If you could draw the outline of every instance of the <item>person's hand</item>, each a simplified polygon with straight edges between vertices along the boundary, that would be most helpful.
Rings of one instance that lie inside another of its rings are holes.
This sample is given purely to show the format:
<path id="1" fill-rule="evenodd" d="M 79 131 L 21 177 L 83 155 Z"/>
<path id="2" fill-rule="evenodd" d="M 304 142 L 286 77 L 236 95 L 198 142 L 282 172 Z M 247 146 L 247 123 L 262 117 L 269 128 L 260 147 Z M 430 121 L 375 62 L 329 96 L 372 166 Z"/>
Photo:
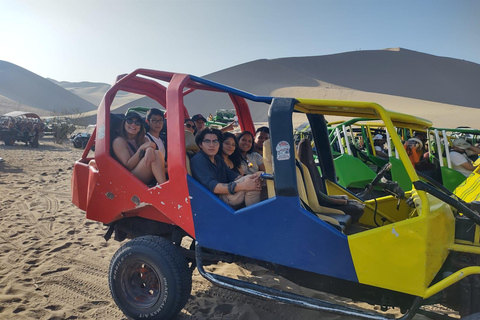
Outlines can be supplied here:
<path id="1" fill-rule="evenodd" d="M 143 159 L 144 162 L 146 166 L 150 166 L 155 160 L 155 153 L 153 148 L 151 147 L 147 147 L 145 150 L 145 155 Z"/>
<path id="2" fill-rule="evenodd" d="M 253 191 L 255 190 L 260 191 L 261 189 L 261 182 L 259 178 L 254 174 L 247 176 L 247 178 L 241 183 L 242 185 L 242 190 L 249 191 Z"/>
<path id="3" fill-rule="evenodd" d="M 141 145 L 139 149 L 147 151 L 146 150 L 146 148 L 150 147 L 154 149 L 156 148 L 156 147 L 155 143 L 151 141 L 148 141 L 146 142 Z"/>

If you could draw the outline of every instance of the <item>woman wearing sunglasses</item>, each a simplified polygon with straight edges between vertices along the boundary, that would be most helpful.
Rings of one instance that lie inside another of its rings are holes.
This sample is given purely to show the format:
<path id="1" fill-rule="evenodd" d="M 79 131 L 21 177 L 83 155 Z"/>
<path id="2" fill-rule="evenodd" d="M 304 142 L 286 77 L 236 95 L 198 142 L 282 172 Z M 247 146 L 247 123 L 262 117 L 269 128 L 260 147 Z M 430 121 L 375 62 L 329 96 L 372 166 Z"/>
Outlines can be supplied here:
<path id="1" fill-rule="evenodd" d="M 184 129 L 187 131 L 190 131 L 193 135 L 196 129 L 195 124 L 192 119 L 185 119 L 184 125 Z"/>
<path id="2" fill-rule="evenodd" d="M 144 122 L 139 114 L 135 112 L 128 112 L 122 123 L 119 136 L 113 142 L 112 148 L 115 158 L 134 175 L 146 184 L 148 184 L 155 178 L 157 183 L 160 184 L 166 181 L 164 156 L 161 151 L 155 149 L 155 144 L 145 136 L 145 127 Z"/>

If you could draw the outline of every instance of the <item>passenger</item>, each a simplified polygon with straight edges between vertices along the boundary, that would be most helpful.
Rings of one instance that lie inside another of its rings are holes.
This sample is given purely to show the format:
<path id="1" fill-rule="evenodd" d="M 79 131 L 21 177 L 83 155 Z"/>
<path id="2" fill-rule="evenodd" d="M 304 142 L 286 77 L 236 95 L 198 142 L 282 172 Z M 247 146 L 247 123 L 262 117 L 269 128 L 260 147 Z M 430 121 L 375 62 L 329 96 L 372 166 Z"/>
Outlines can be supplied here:
<path id="1" fill-rule="evenodd" d="M 221 146 L 218 154 L 222 156 L 225 162 L 230 169 L 242 175 L 245 174 L 241 168 L 241 157 L 240 153 L 238 149 L 238 141 L 235 135 L 228 132 L 223 133 L 223 138 Z"/>
<path id="2" fill-rule="evenodd" d="M 192 119 L 195 124 L 196 130 L 195 129 L 195 134 L 199 133 L 200 132 L 205 128 L 207 120 L 201 114 L 197 114 L 193 116 Z"/>
<path id="3" fill-rule="evenodd" d="M 417 138 L 410 138 L 405 142 L 404 147 L 411 162 L 415 167 L 422 159 L 423 153 L 423 145 L 422 141 Z"/>
<path id="4" fill-rule="evenodd" d="M 201 150 L 191 159 L 191 168 L 193 177 L 209 190 L 220 197 L 220 199 L 231 206 L 237 206 L 243 203 L 247 206 L 254 204 L 260 201 L 261 180 L 259 178 L 259 174 L 255 174 L 243 176 L 229 169 L 222 157 L 218 155 L 218 152 L 222 135 L 220 130 L 207 128 L 197 134 L 195 138 L 197 144 Z"/>
<path id="5" fill-rule="evenodd" d="M 255 134 L 255 138 L 254 143 L 255 141 L 254 147 L 254 151 L 258 153 L 263 156 L 263 142 L 269 139 L 269 128 L 265 126 L 262 126 L 257 129 Z"/>
<path id="6" fill-rule="evenodd" d="M 476 167 L 473 165 L 472 161 L 468 158 L 466 154 L 466 150 L 469 150 L 478 154 L 480 154 L 480 148 L 473 146 L 469 143 L 463 138 L 457 138 L 452 141 L 452 145 L 451 149 L 449 153 L 452 166 L 454 170 L 458 171 L 467 177 L 471 174 Z"/>
<path id="7" fill-rule="evenodd" d="M 161 151 L 164 156 L 166 155 L 164 143 L 160 137 L 160 133 L 163 127 L 164 121 L 164 113 L 160 110 L 156 108 L 151 108 L 147 113 L 146 117 L 146 121 L 149 125 L 149 130 L 146 134 L 147 138 L 151 141 L 155 143 L 156 148 L 154 149 Z"/>
<path id="8" fill-rule="evenodd" d="M 389 157 L 384 148 L 386 141 L 382 134 L 377 134 L 373 137 L 374 147 L 374 148 L 376 152 L 376 156 L 384 159 L 388 159 Z"/>
<path id="9" fill-rule="evenodd" d="M 241 168 L 246 174 L 251 174 L 260 171 L 265 171 L 265 167 L 263 161 L 263 157 L 258 153 L 254 151 L 254 146 L 253 144 L 254 138 L 252 133 L 248 131 L 245 131 L 238 135 L 239 150 L 242 157 Z"/>
<path id="10" fill-rule="evenodd" d="M 196 130 L 195 124 L 192 119 L 188 118 L 184 120 L 184 127 L 185 131 L 190 131 L 193 135 L 195 132 L 195 128 Z"/>
<path id="11" fill-rule="evenodd" d="M 159 150 L 155 150 L 155 144 L 145 136 L 145 131 L 144 122 L 139 114 L 135 112 L 129 112 L 122 122 L 119 135 L 113 142 L 112 146 L 114 155 L 118 161 L 138 178 L 146 184 L 149 184 L 154 177 L 159 185 L 166 181 L 164 156 Z"/>

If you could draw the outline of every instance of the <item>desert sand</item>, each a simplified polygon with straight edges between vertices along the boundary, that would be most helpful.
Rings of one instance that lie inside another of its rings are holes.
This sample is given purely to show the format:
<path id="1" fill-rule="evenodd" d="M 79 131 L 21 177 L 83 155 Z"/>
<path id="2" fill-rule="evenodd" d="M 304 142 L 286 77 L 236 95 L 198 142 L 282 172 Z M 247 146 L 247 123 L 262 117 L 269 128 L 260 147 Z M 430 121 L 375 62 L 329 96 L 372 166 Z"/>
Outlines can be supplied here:
<path id="1" fill-rule="evenodd" d="M 68 142 L 57 146 L 51 138 L 43 138 L 37 150 L 18 143 L 11 147 L 0 144 L 0 157 L 6 160 L 0 166 L 0 319 L 127 319 L 114 303 L 109 291 L 107 276 L 110 259 L 121 244 L 113 240 L 107 242 L 103 238 L 106 228 L 102 224 L 85 219 L 85 213 L 71 204 L 70 181 L 74 162 L 81 157 L 82 150 L 73 148 Z M 321 319 L 333 320 L 350 318 L 302 309 L 257 299 L 216 287 L 202 278 L 196 270 L 193 275 L 193 287 L 189 301 L 176 319 L 260 319 L 264 320 Z M 353 302 L 302 288 L 259 267 L 222 264 L 208 268 L 220 274 L 242 278 L 247 277 L 272 287 L 290 290 L 310 296 L 348 304 Z M 416 315 L 415 320 L 428 319 L 424 316 Z M 391 311 L 398 316 L 398 310 Z"/>

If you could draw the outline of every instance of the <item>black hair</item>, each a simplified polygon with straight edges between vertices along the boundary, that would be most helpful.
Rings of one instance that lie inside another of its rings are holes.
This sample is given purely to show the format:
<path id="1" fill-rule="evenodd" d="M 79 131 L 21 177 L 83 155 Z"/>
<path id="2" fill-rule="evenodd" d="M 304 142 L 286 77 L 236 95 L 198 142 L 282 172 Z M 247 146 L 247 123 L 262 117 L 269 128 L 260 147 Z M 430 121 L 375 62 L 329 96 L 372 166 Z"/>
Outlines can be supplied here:
<path id="1" fill-rule="evenodd" d="M 247 154 L 251 154 L 254 150 L 255 143 L 254 142 L 255 137 L 254 136 L 250 131 L 244 131 L 237 135 L 238 142 L 243 136 L 247 134 L 251 135 L 252 139 L 252 143 L 251 147 L 247 152 Z"/>
<path id="2" fill-rule="evenodd" d="M 261 126 L 263 127 L 259 127 L 255 132 L 255 136 L 258 132 L 264 132 L 270 134 L 269 132 L 269 128 L 265 126 Z"/>
<path id="3" fill-rule="evenodd" d="M 158 115 L 162 117 L 163 119 L 165 118 L 164 113 L 164 112 L 157 108 L 152 108 L 147 112 L 146 117 L 146 118 L 149 122 L 153 115 Z"/>
<path id="4" fill-rule="evenodd" d="M 205 135 L 208 134 L 213 134 L 217 136 L 218 141 L 222 141 L 222 134 L 220 130 L 216 129 L 209 128 L 207 127 L 201 131 L 195 136 L 195 140 L 196 144 L 200 147 L 200 145 L 204 139 Z"/>
<path id="5" fill-rule="evenodd" d="M 224 132 L 222 138 L 221 143 L 222 143 L 219 149 L 218 154 L 223 157 L 223 142 L 228 139 L 231 138 L 233 139 L 235 144 L 235 148 L 234 152 L 230 155 L 228 157 L 232 162 L 234 166 L 234 168 L 239 168 L 241 164 L 241 161 L 242 157 L 239 151 L 238 146 L 238 142 L 237 137 L 233 134 L 229 132 Z"/>

